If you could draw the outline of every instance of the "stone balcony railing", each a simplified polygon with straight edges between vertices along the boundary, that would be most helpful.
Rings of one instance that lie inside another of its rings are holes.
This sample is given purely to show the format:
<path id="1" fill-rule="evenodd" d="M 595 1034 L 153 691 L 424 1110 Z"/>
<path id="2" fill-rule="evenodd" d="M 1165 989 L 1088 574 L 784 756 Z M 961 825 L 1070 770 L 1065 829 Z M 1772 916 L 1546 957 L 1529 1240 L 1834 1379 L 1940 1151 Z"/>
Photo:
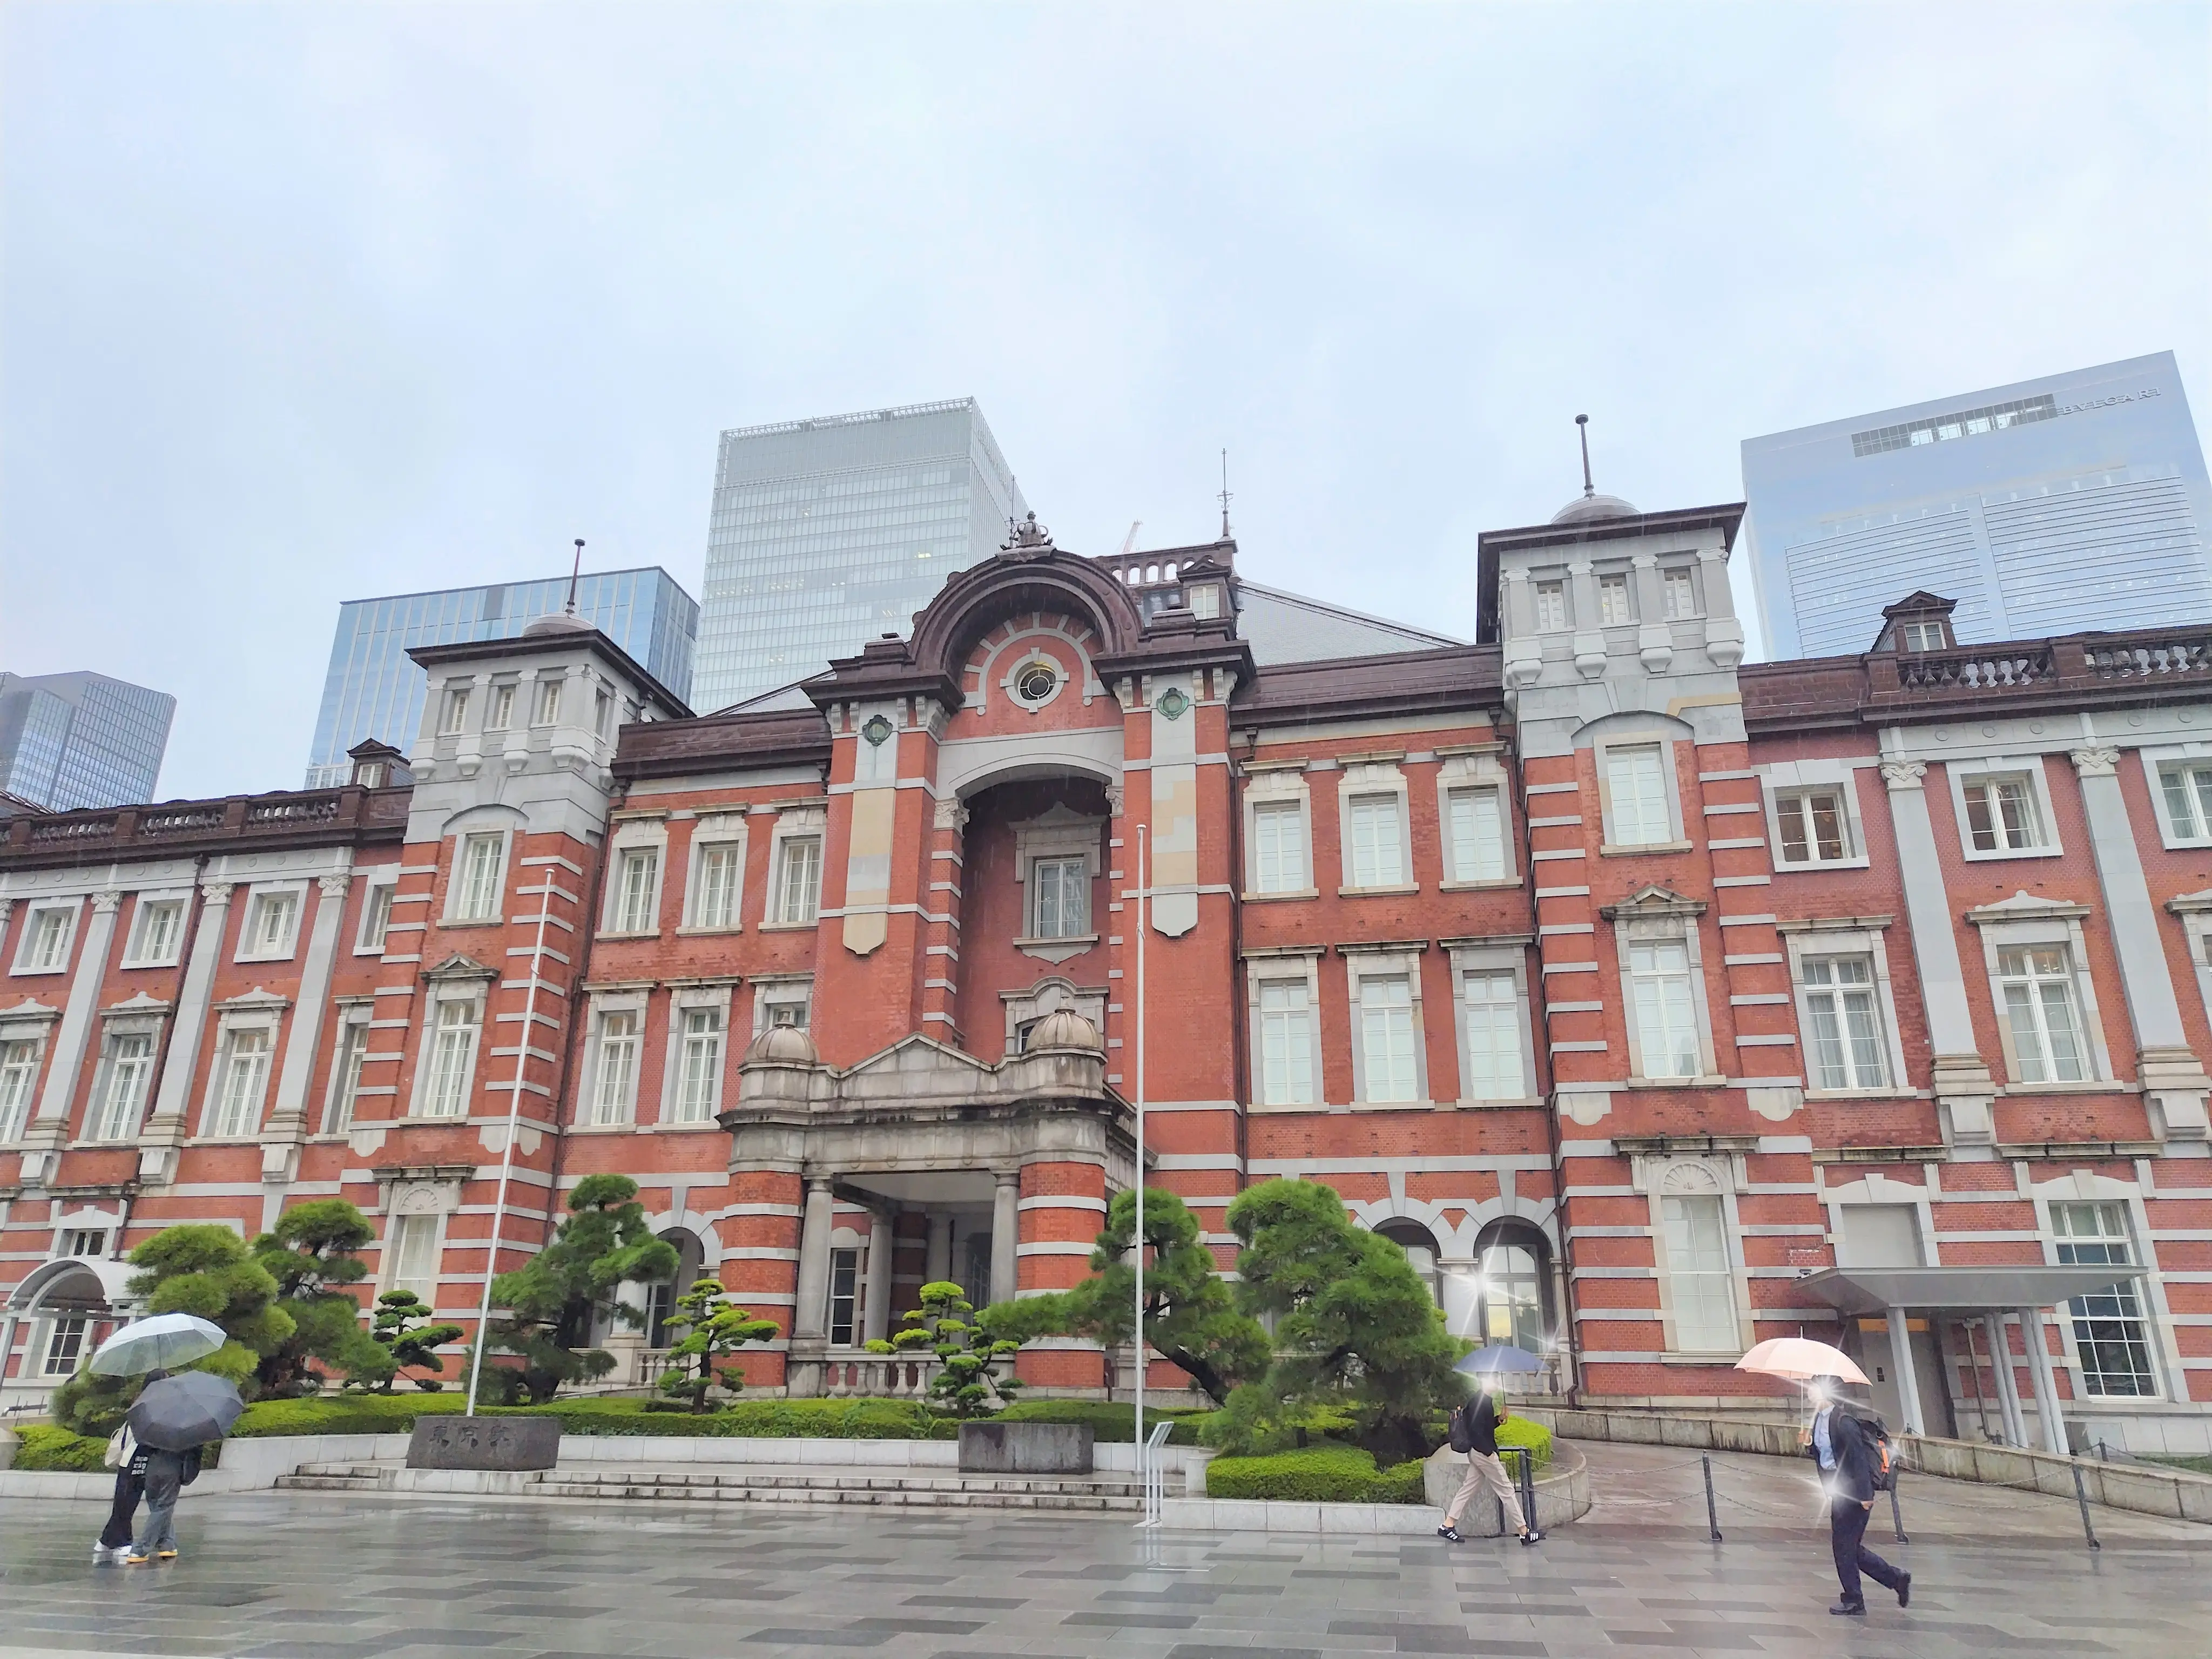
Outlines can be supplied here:
<path id="1" fill-rule="evenodd" d="M 48 864 L 152 851 L 184 852 L 218 846 L 229 852 L 311 841 L 397 840 L 404 835 L 410 791 L 404 787 L 370 790 L 349 784 L 340 788 L 50 813 L 23 813 L 8 820 L 0 844 L 0 865 Z"/>

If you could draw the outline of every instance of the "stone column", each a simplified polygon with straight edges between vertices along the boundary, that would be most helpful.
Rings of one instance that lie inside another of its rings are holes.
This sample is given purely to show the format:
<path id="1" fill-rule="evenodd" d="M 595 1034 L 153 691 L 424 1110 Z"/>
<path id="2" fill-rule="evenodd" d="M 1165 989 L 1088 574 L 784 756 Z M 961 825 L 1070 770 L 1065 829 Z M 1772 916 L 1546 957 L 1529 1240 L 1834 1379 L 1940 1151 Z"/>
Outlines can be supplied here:
<path id="1" fill-rule="evenodd" d="M 224 880 L 202 883 L 203 902 L 179 999 L 170 1042 L 148 1126 L 149 1139 L 178 1142 L 185 1137 L 193 1079 L 211 1000 L 212 981 L 224 947 L 228 909 L 234 884 Z"/>
<path id="2" fill-rule="evenodd" d="M 799 1248 L 799 1261 L 793 1332 L 794 1339 L 821 1340 L 826 1337 L 827 1307 L 834 1210 L 831 1178 L 825 1176 L 808 1177 Z"/>
<path id="3" fill-rule="evenodd" d="M 1571 562 L 1568 568 L 1573 632 L 1572 645 L 1576 670 L 1585 679 L 1595 680 L 1603 675 L 1607 660 L 1606 640 L 1601 625 L 1598 586 L 1592 562 L 1585 558 Z"/>
<path id="4" fill-rule="evenodd" d="M 1705 629 L 1708 657 L 1718 668 L 1733 669 L 1741 659 L 1744 650 L 1744 627 L 1735 613 L 1725 549 L 1708 548 L 1698 552 L 1705 623 Z"/>
<path id="5" fill-rule="evenodd" d="M 1905 1310 L 1891 1306 L 1887 1316 L 1890 1348 L 1899 1393 L 1904 1432 L 1923 1437 L 1926 1432 L 1917 1384 L 1917 1374 L 1911 1345 L 1908 1317 Z"/>
<path id="6" fill-rule="evenodd" d="M 2009 1343 L 2008 1328 L 2004 1315 L 1991 1312 L 1984 1320 L 1991 1346 L 1994 1382 L 2006 1437 L 2010 1444 L 2026 1449 L 2029 1443 L 2023 1413 L 2018 1394 Z"/>
<path id="7" fill-rule="evenodd" d="M 2022 1324 L 2045 1448 L 2056 1455 L 2067 1455 L 2069 1451 L 2040 1310 L 2022 1307 L 2018 1312 Z"/>
<path id="8" fill-rule="evenodd" d="M 1977 1048 L 1961 962 L 1925 793 L 1925 765 L 1917 760 L 1881 763 L 1897 841 L 1916 965 L 1933 1056 L 1933 1084 L 1943 1133 L 1948 1144 L 1994 1145 L 1994 1082 Z"/>
<path id="9" fill-rule="evenodd" d="M 929 1215 L 925 1272 L 925 1283 L 944 1282 L 951 1276 L 953 1219 L 950 1214 L 939 1212 Z"/>
<path id="10" fill-rule="evenodd" d="M 891 1297 L 894 1213 L 886 1208 L 872 1212 L 866 1257 L 864 1296 L 863 1341 L 884 1340 L 888 1339 Z"/>
<path id="11" fill-rule="evenodd" d="M 988 1300 L 994 1303 L 1012 1300 L 1018 1291 L 1018 1279 L 1020 1171 L 997 1171 L 992 1238 L 991 1280 Z"/>
<path id="12" fill-rule="evenodd" d="M 319 896 L 303 964 L 295 1009 L 285 1048 L 272 1110 L 263 1136 L 264 1145 L 293 1141 L 308 1133 L 307 1098 L 326 1015 L 337 945 L 352 878 L 349 872 L 319 877 Z"/>
<path id="13" fill-rule="evenodd" d="M 27 1146 L 37 1145 L 56 1152 L 67 1138 L 69 1112 L 82 1071 L 114 933 L 120 894 L 110 891 L 92 896 L 90 920 L 85 927 L 64 1010 L 52 1042 L 46 1075 L 32 1130 L 23 1137 Z M 53 1171 L 48 1167 L 42 1178 L 50 1180 Z"/>
<path id="14" fill-rule="evenodd" d="M 2138 1051 L 2138 1068 L 2154 1133 L 2166 1139 L 2205 1140 L 2212 1132 L 2206 1103 L 2212 1080 L 2188 1043 L 2157 917 L 2149 894 L 2117 769 L 2120 751 L 2111 747 L 2086 747 L 2071 751 L 2083 798 L 2109 924 Z"/>

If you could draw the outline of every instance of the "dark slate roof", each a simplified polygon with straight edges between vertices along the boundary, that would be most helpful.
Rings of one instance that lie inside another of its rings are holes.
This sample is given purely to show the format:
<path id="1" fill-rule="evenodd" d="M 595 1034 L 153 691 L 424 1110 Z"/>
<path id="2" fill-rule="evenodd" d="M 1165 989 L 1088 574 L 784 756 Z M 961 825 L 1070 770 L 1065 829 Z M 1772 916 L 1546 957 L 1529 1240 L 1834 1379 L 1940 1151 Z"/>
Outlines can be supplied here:
<path id="1" fill-rule="evenodd" d="M 1243 580 L 1239 582 L 1238 635 L 1249 644 L 1255 664 L 1263 670 L 1271 665 L 1430 650 L 1461 645 L 1468 641 L 1370 616 L 1340 606 Z"/>

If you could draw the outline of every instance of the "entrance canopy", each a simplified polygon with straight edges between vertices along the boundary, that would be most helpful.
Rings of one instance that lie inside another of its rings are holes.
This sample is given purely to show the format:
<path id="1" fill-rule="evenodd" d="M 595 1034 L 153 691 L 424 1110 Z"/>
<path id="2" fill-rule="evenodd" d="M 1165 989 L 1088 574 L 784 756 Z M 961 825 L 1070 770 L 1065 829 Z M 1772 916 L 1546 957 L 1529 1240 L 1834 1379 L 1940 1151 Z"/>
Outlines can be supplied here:
<path id="1" fill-rule="evenodd" d="M 2052 1306 L 2145 1276 L 2143 1268 L 2126 1266 L 2064 1266 L 2026 1264 L 2012 1265 L 1826 1269 L 1796 1281 L 1796 1287 L 1848 1315 L 1887 1314 L 1891 1309 L 1955 1314 L 1961 1317 Z"/>

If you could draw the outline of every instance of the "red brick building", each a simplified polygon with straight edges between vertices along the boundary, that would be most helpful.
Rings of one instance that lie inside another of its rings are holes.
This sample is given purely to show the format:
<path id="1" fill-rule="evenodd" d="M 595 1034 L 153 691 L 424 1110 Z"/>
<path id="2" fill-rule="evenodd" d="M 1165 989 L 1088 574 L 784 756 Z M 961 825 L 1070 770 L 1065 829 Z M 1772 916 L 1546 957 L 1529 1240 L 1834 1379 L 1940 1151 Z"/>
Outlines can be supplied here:
<path id="1" fill-rule="evenodd" d="M 9 1398 L 51 1389 L 119 1310 L 128 1247 L 185 1218 L 258 1231 L 295 1200 L 341 1194 L 376 1219 L 374 1277 L 473 1326 L 503 1178 L 499 1270 L 539 1245 L 566 1188 L 602 1170 L 633 1176 L 657 1230 L 786 1332 L 748 1364 L 756 1388 L 909 1393 L 921 1372 L 864 1352 L 927 1279 L 957 1279 L 981 1300 L 1073 1283 L 1110 1194 L 1134 1179 L 1139 1098 L 1150 1178 L 1187 1196 L 1230 1263 L 1223 1209 L 1243 1185 L 1279 1175 L 1325 1180 L 1416 1261 L 1455 1331 L 1540 1352 L 1544 1389 L 1595 1403 L 1731 1408 L 1772 1398 L 1732 1363 L 1756 1339 L 1801 1331 L 1850 1346 L 1895 1419 L 1933 1432 L 2201 1451 L 2212 1445 L 2212 635 L 2183 631 L 1955 647 L 1942 599 L 1911 595 L 1866 656 L 1746 666 L 1726 576 L 1740 507 L 1644 514 L 1600 496 L 1540 526 L 1486 534 L 1474 646 L 1299 600 L 1243 579 L 1234 543 L 1095 560 L 1060 550 L 1032 524 L 893 635 L 785 693 L 695 719 L 599 633 L 550 618 L 514 640 L 419 650 L 433 690 L 412 754 L 365 744 L 346 788 L 9 819 L 0 859 L 0 1255 Z M 1024 1374 L 1060 1391 L 1130 1385 L 1094 1346 L 1062 1340 L 1024 1350 Z M 623 1383 L 649 1381 L 665 1340 L 653 1288 L 642 1330 L 611 1326 Z"/>

